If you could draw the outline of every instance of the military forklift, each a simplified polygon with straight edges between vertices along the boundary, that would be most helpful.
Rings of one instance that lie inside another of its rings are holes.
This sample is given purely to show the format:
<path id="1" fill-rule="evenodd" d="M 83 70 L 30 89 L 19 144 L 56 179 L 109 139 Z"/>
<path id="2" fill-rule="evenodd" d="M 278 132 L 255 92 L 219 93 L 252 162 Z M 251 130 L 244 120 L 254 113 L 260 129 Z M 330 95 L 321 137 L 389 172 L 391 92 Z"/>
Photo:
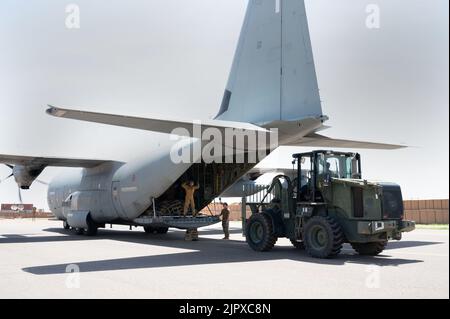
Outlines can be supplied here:
<path id="1" fill-rule="evenodd" d="M 361 164 L 361 156 L 356 153 L 347 153 L 321 150 L 293 155 L 293 176 L 281 175 L 275 177 L 271 185 L 262 186 L 246 185 L 243 194 L 254 194 L 243 198 L 243 227 L 247 243 L 253 250 L 263 252 L 270 251 L 274 246 L 278 238 L 288 238 L 297 249 L 305 249 L 310 256 L 318 258 L 332 258 L 340 253 L 344 243 L 350 243 L 354 250 L 361 255 L 376 256 L 383 252 L 389 240 L 401 240 L 403 232 L 409 232 L 415 230 L 415 221 L 404 221 L 404 210 L 401 186 L 390 183 L 371 182 L 362 179 Z M 247 220 L 247 206 L 251 211 L 251 216 Z"/>

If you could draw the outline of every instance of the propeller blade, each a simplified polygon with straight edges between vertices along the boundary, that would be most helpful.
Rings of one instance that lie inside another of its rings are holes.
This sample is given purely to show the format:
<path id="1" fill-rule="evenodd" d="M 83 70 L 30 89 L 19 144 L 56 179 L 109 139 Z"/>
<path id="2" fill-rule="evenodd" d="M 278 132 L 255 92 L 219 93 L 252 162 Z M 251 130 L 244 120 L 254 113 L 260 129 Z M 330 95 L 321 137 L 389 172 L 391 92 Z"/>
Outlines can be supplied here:
<path id="1" fill-rule="evenodd" d="M 20 204 L 23 204 L 22 195 L 21 190 L 22 189 L 18 188 L 18 193 Z"/>
<path id="2" fill-rule="evenodd" d="M 41 180 L 38 179 L 35 181 L 43 185 L 47 186 L 50 184 Z"/>
<path id="3" fill-rule="evenodd" d="M 14 176 L 13 172 L 12 174 L 5 178 L 1 180 L 0 179 L 0 183 L 1 183 L 5 181 Z"/>

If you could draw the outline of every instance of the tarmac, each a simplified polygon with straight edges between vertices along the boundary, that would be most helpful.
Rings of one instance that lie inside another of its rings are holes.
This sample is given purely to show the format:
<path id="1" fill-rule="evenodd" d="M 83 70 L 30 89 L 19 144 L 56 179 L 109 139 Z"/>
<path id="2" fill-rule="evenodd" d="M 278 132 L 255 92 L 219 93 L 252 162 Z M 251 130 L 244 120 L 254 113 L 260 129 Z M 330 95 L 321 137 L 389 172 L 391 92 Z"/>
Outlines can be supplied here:
<path id="1" fill-rule="evenodd" d="M 73 298 L 212 298 L 216 299 L 247 298 L 255 299 L 280 298 L 294 299 L 341 298 L 355 299 L 366 298 L 449 298 L 449 230 L 426 230 L 420 229 L 405 235 L 403 241 L 390 243 L 386 251 L 379 257 L 364 257 L 357 255 L 347 244 L 338 259 L 322 260 L 311 258 L 303 251 L 293 248 L 288 240 L 280 239 L 273 251 L 266 253 L 253 252 L 246 244 L 238 222 L 231 222 L 231 240 L 224 242 L 220 224 L 201 229 L 199 242 L 185 242 L 183 230 L 172 230 L 166 235 L 146 235 L 141 227 L 130 231 L 128 227 L 116 226 L 112 229 L 100 230 L 98 236 L 93 238 L 78 236 L 69 231 L 63 230 L 61 222 L 50 220 L 0 220 L 0 298 L 42 298 L 46 299 Z"/>

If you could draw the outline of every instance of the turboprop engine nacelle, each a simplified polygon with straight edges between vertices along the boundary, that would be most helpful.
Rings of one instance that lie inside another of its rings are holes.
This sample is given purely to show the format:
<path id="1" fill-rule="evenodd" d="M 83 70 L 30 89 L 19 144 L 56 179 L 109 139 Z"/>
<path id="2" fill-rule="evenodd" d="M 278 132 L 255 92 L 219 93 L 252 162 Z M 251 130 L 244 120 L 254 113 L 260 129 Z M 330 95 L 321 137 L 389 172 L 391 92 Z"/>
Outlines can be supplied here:
<path id="1" fill-rule="evenodd" d="M 32 184 L 42 172 L 43 171 L 45 167 L 40 166 L 38 167 L 33 167 L 27 166 L 17 165 L 12 168 L 12 173 L 17 184 L 18 184 L 19 188 L 24 189 L 24 190 L 29 189 Z"/>

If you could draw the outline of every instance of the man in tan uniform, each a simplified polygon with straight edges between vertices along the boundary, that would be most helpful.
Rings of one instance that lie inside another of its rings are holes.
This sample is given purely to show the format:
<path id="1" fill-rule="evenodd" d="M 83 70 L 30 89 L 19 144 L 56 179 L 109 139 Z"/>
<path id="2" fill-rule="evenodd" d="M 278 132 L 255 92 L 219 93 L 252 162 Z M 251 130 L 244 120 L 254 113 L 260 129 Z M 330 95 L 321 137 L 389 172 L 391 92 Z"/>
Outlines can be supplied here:
<path id="1" fill-rule="evenodd" d="M 185 217 L 189 209 L 189 207 L 191 207 L 192 213 L 194 217 L 195 217 L 197 213 L 196 210 L 194 197 L 195 191 L 197 191 L 200 187 L 199 185 L 195 185 L 195 184 L 192 180 L 188 183 L 186 182 L 182 184 L 182 188 L 184 189 L 186 194 L 185 197 L 184 210 L 183 214 Z"/>

